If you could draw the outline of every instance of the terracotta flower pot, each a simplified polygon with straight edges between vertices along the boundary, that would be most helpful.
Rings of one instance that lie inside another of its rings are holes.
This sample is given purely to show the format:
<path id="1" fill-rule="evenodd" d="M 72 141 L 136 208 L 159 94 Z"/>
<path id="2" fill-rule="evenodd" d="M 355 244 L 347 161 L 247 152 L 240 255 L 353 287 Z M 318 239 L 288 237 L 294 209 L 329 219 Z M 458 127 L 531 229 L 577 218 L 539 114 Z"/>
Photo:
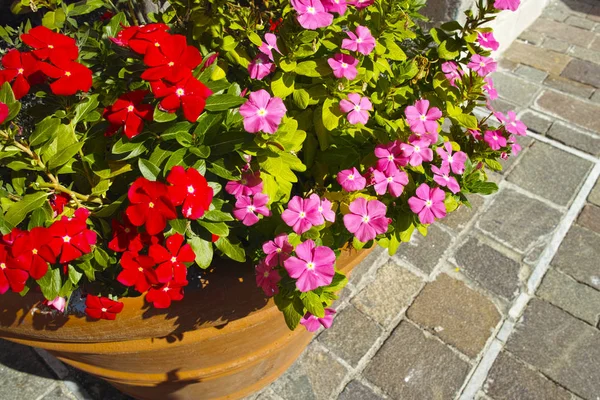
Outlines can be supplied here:
<path id="1" fill-rule="evenodd" d="M 167 310 L 156 310 L 145 303 L 142 297 L 121 299 L 126 305 L 115 321 L 93 321 L 71 315 L 55 318 L 31 310 L 42 298 L 32 295 L 5 294 L 0 299 L 0 337 L 19 343 L 45 349 L 66 363 L 106 380 L 120 390 L 138 399 L 238 399 L 257 391 L 277 378 L 293 363 L 311 340 L 312 334 L 300 327 L 291 333 L 273 301 L 265 298 L 261 290 L 256 287 L 253 269 L 244 264 L 225 264 L 204 275 L 198 285 L 203 287 L 198 290 L 187 289 L 184 301 L 176 302 Z M 347 274 L 368 255 L 368 251 L 347 251 L 338 259 L 337 268 Z"/>

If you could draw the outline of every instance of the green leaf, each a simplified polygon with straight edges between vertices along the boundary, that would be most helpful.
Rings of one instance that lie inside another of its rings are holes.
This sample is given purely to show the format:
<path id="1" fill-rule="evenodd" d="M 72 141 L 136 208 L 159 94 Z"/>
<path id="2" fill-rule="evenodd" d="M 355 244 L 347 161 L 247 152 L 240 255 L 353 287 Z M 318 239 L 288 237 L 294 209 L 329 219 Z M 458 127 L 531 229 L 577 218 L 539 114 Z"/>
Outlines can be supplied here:
<path id="1" fill-rule="evenodd" d="M 337 99 L 331 98 L 327 98 L 324 102 L 322 112 L 322 119 L 324 127 L 328 130 L 331 131 L 335 129 L 339 126 L 339 122 L 342 115 L 339 108 L 339 103 Z"/>
<path id="2" fill-rule="evenodd" d="M 285 297 L 280 293 L 274 296 L 274 300 L 279 310 L 283 313 L 285 321 L 287 325 L 290 330 L 294 330 L 297 326 L 303 316 L 302 309 L 303 311 L 303 305 L 301 301 L 297 298 L 291 298 Z"/>
<path id="3" fill-rule="evenodd" d="M 29 221 L 28 228 L 30 230 L 35 227 L 40 227 L 45 225 L 46 221 L 51 220 L 53 215 L 52 210 L 49 203 L 45 202 L 41 207 L 37 208 L 32 212 L 31 217 Z"/>
<path id="4" fill-rule="evenodd" d="M 53 157 L 49 159 L 47 165 L 49 169 L 55 169 L 61 166 L 66 163 L 74 157 L 79 151 L 83 146 L 84 142 L 76 142 L 58 151 Z"/>
<path id="5" fill-rule="evenodd" d="M 473 193 L 479 193 L 485 195 L 489 195 L 494 193 L 498 191 L 498 186 L 493 182 L 483 182 L 479 181 L 469 185 L 468 189 Z"/>
<path id="6" fill-rule="evenodd" d="M 229 229 L 227 225 L 223 222 L 212 222 L 201 220 L 199 220 L 198 223 L 205 228 L 212 234 L 214 234 L 218 236 L 228 236 L 229 234 Z"/>
<path id="7" fill-rule="evenodd" d="M 61 123 L 60 119 L 50 116 L 41 121 L 37 124 L 35 129 L 29 138 L 29 144 L 33 147 L 42 144 L 52 137 L 56 132 L 58 128 Z"/>
<path id="8" fill-rule="evenodd" d="M 24 220 L 29 213 L 42 206 L 47 199 L 47 193 L 43 192 L 34 192 L 36 193 L 29 194 L 23 197 L 19 202 L 12 204 L 4 216 L 4 220 L 11 225 L 15 227 Z"/>
<path id="9" fill-rule="evenodd" d="M 442 58 L 448 60 L 453 60 L 457 58 L 460 54 L 461 47 L 459 42 L 454 39 L 447 39 L 440 44 L 438 48 L 438 55 Z"/>
<path id="10" fill-rule="evenodd" d="M 246 102 L 245 98 L 239 96 L 228 94 L 219 94 L 211 96 L 207 99 L 205 109 L 208 111 L 224 111 L 233 108 L 237 107 Z"/>
<path id="11" fill-rule="evenodd" d="M 305 109 L 309 106 L 310 96 L 308 91 L 304 89 L 296 89 L 293 93 L 293 100 L 296 105 L 301 109 Z"/>
<path id="12" fill-rule="evenodd" d="M 55 299 L 58 295 L 62 285 L 60 270 L 58 267 L 53 269 L 48 269 L 47 273 L 40 279 L 36 281 L 40 287 L 42 293 L 47 300 L 51 300 Z"/>
<path id="13" fill-rule="evenodd" d="M 153 120 L 156 122 L 160 123 L 169 122 L 174 120 L 177 118 L 177 114 L 175 112 L 171 113 L 163 111 L 159 108 L 158 104 L 155 108 L 153 116 Z"/>
<path id="14" fill-rule="evenodd" d="M 5 103 L 9 109 L 9 113 L 4 120 L 3 123 L 7 123 L 13 119 L 17 116 L 21 108 L 21 103 L 16 100 L 11 86 L 9 82 L 4 82 L 0 89 L 0 102 Z"/>
<path id="15" fill-rule="evenodd" d="M 497 161 L 493 159 L 487 159 L 486 158 L 485 163 L 490 169 L 497 171 L 502 171 L 503 168 L 501 164 Z"/>
<path id="16" fill-rule="evenodd" d="M 276 73 L 271 82 L 271 89 L 274 96 L 284 99 L 288 96 L 294 92 L 295 80 L 295 74 L 291 73 L 284 73 L 280 71 Z"/>
<path id="17" fill-rule="evenodd" d="M 304 294 L 301 298 L 303 304 L 307 311 L 319 318 L 324 318 L 325 314 L 324 308 L 321 300 L 319 296 L 313 292 L 309 291 Z"/>
<path id="18" fill-rule="evenodd" d="M 225 255 L 235 261 L 242 262 L 246 261 L 246 257 L 244 249 L 240 243 L 233 243 L 226 237 L 220 237 L 215 243 L 216 247 Z"/>
<path id="19" fill-rule="evenodd" d="M 66 19 L 66 16 L 62 8 L 59 8 L 54 11 L 50 11 L 45 13 L 42 19 L 42 25 L 52 30 L 62 28 Z"/>
<path id="20" fill-rule="evenodd" d="M 99 102 L 97 99 L 98 95 L 95 94 L 88 97 L 86 102 L 79 102 L 75 108 L 75 115 L 72 120 L 72 125 L 75 126 L 79 121 L 84 120 L 85 117 L 99 106 Z"/>
<path id="21" fill-rule="evenodd" d="M 333 292 L 337 292 L 341 290 L 347 285 L 348 281 L 347 277 L 343 274 L 339 272 L 336 272 L 332 280 L 331 284 L 330 284 L 325 288 L 329 291 Z"/>
<path id="22" fill-rule="evenodd" d="M 105 6 L 104 0 L 84 0 L 69 6 L 69 7 L 74 6 L 68 12 L 69 17 L 77 16 L 81 15 L 88 14 L 97 9 Z"/>
<path id="23" fill-rule="evenodd" d="M 151 181 L 156 181 L 161 172 L 160 168 L 149 161 L 141 158 L 138 158 L 138 166 L 142 175 L 147 179 Z"/>
<path id="24" fill-rule="evenodd" d="M 188 226 L 188 222 L 190 222 L 186 219 L 175 219 L 169 221 L 169 225 L 173 228 L 174 231 L 183 235 L 186 233 Z"/>
<path id="25" fill-rule="evenodd" d="M 279 65 L 283 72 L 293 72 L 297 65 L 296 61 L 291 61 L 283 59 L 281 59 Z"/>
<path id="26" fill-rule="evenodd" d="M 332 72 L 332 70 L 325 59 L 322 59 L 318 61 L 311 60 L 302 62 L 297 65 L 294 71 L 296 74 L 311 77 L 322 77 L 330 75 Z"/>
<path id="27" fill-rule="evenodd" d="M 233 221 L 234 219 L 232 215 L 228 213 L 218 210 L 208 210 L 210 211 L 206 211 L 204 215 L 204 219 L 205 219 L 218 222 Z"/>
<path id="28" fill-rule="evenodd" d="M 219 124 L 222 120 L 222 114 L 216 114 L 204 112 L 204 113 L 200 115 L 197 126 L 193 133 L 197 138 L 198 143 L 202 144 L 205 136 L 211 129 Z"/>
<path id="29" fill-rule="evenodd" d="M 193 236 L 193 237 L 187 241 L 190 245 L 196 256 L 195 261 L 197 265 L 201 268 L 205 269 L 210 266 L 213 258 L 213 247 L 211 242 L 204 240 L 197 236 Z"/>
<path id="30" fill-rule="evenodd" d="M 72 265 L 68 265 L 68 276 L 73 285 L 77 285 L 82 277 L 82 273 L 78 272 Z"/>
<path id="31" fill-rule="evenodd" d="M 259 35 L 254 32 L 250 31 L 248 31 L 247 34 L 248 38 L 255 46 L 259 47 L 262 45 L 262 41 Z"/>

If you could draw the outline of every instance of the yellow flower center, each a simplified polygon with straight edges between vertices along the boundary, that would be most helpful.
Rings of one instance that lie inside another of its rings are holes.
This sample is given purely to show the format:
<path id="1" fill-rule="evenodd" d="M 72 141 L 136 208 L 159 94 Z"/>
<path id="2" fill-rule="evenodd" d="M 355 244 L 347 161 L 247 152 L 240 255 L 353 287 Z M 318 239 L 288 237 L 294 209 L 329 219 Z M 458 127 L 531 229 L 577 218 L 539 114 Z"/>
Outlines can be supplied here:
<path id="1" fill-rule="evenodd" d="M 38 254 L 38 250 L 35 248 L 33 249 L 32 250 L 32 254 L 37 255 Z"/>
<path id="2" fill-rule="evenodd" d="M 187 188 L 187 192 L 190 194 L 193 194 L 195 191 L 194 187 L 191 185 L 190 184 Z"/>
<path id="3" fill-rule="evenodd" d="M 7 268 L 6 264 L 4 263 L 0 263 L 0 269 L 4 270 L 5 269 Z"/>
<path id="4" fill-rule="evenodd" d="M 129 112 L 133 112 L 134 111 L 134 107 L 133 105 L 129 105 L 127 108 L 128 113 Z"/>
<path id="5" fill-rule="evenodd" d="M 48 48 L 50 49 L 53 49 L 54 47 L 54 46 L 50 44 L 49 46 L 48 44 Z"/>
<path id="6" fill-rule="evenodd" d="M 67 235 L 62 238 L 65 243 L 69 243 L 71 239 L 71 237 Z"/>
<path id="7" fill-rule="evenodd" d="M 24 73 L 24 69 L 22 68 L 20 68 L 16 71 L 18 71 L 18 74 L 23 74 Z"/>
<path id="8" fill-rule="evenodd" d="M 308 262 L 306 265 L 307 269 L 312 270 L 315 268 L 315 264 L 312 262 Z"/>
<path id="9" fill-rule="evenodd" d="M 180 88 L 179 87 L 176 91 L 176 95 L 180 97 L 184 95 L 185 92 L 184 89 Z"/>
<path id="10" fill-rule="evenodd" d="M 173 263 L 177 262 L 177 258 L 176 257 L 172 257 L 171 260 L 172 264 Z"/>
<path id="11" fill-rule="evenodd" d="M 341 68 L 348 68 L 348 64 L 344 62 L 341 63 Z"/>
<path id="12" fill-rule="evenodd" d="M 69 71 L 65 71 L 65 76 L 70 77 L 71 76 L 71 72 Z"/>
<path id="13" fill-rule="evenodd" d="M 149 208 L 154 208 L 154 206 L 155 206 L 153 202 L 150 202 L 149 204 Z"/>
<path id="14" fill-rule="evenodd" d="M 107 312 L 107 308 L 102 308 L 101 311 L 103 312 Z"/>
<path id="15" fill-rule="evenodd" d="M 266 109 L 262 108 L 258 110 L 257 114 L 262 117 L 266 116 L 267 114 L 268 113 Z"/>

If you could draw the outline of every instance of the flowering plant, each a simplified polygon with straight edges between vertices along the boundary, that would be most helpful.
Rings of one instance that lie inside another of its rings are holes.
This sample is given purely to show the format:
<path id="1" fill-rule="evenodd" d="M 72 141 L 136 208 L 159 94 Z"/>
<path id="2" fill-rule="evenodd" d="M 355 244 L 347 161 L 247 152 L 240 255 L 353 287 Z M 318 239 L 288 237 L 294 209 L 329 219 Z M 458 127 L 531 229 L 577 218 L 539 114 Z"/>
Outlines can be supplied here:
<path id="1" fill-rule="evenodd" d="M 5 42 L 0 73 L 0 233 L 0 293 L 40 290 L 47 300 L 45 305 L 62 311 L 76 288 L 85 295 L 88 317 L 114 319 L 123 307 L 118 297 L 141 295 L 156 308 L 165 308 L 184 297 L 188 268 L 207 268 L 216 256 L 254 263 L 257 285 L 275 300 L 291 330 L 301 323 L 309 330 L 330 325 L 334 312 L 329 307 L 347 280 L 335 267 L 336 257 L 348 245 L 360 250 L 378 244 L 393 253 L 417 231 L 426 236 L 428 226 L 467 202 L 467 193 L 491 194 L 498 187 L 487 179 L 486 171 L 502 169 L 498 159 L 520 151 L 514 135 L 524 135 L 527 128 L 512 114 L 495 113 L 487 99 L 496 96 L 489 74 L 497 67 L 489 53 L 498 46 L 490 29 L 482 26 L 503 9 L 516 9 L 520 0 L 479 0 L 475 11 L 468 11 L 466 23 L 450 22 L 426 32 L 413 21 L 421 19 L 422 0 L 272 0 L 259 3 L 228 0 L 172 1 L 145 15 L 124 2 L 87 1 L 68 5 L 50 1 L 40 26 L 5 27 L 0 32 Z M 475 107 L 488 108 L 489 115 L 480 121 L 475 115 Z M 101 18 L 85 18 L 89 12 L 103 13 Z"/>

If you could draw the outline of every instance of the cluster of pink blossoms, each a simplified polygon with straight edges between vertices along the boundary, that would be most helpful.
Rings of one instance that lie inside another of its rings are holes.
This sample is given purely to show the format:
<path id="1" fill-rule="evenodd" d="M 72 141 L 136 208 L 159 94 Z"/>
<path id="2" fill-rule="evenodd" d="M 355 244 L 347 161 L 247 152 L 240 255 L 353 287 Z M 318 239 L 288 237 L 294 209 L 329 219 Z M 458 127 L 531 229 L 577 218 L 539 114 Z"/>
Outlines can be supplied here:
<path id="1" fill-rule="evenodd" d="M 242 175 L 241 180 L 237 181 L 230 181 L 225 185 L 225 190 L 236 198 L 235 208 L 232 214 L 246 226 L 250 226 L 256 224 L 259 220 L 259 214 L 266 217 L 271 216 L 271 212 L 267 207 L 270 198 L 262 192 L 263 188 L 263 183 L 260 177 L 260 171 L 253 172 L 248 169 Z"/>

